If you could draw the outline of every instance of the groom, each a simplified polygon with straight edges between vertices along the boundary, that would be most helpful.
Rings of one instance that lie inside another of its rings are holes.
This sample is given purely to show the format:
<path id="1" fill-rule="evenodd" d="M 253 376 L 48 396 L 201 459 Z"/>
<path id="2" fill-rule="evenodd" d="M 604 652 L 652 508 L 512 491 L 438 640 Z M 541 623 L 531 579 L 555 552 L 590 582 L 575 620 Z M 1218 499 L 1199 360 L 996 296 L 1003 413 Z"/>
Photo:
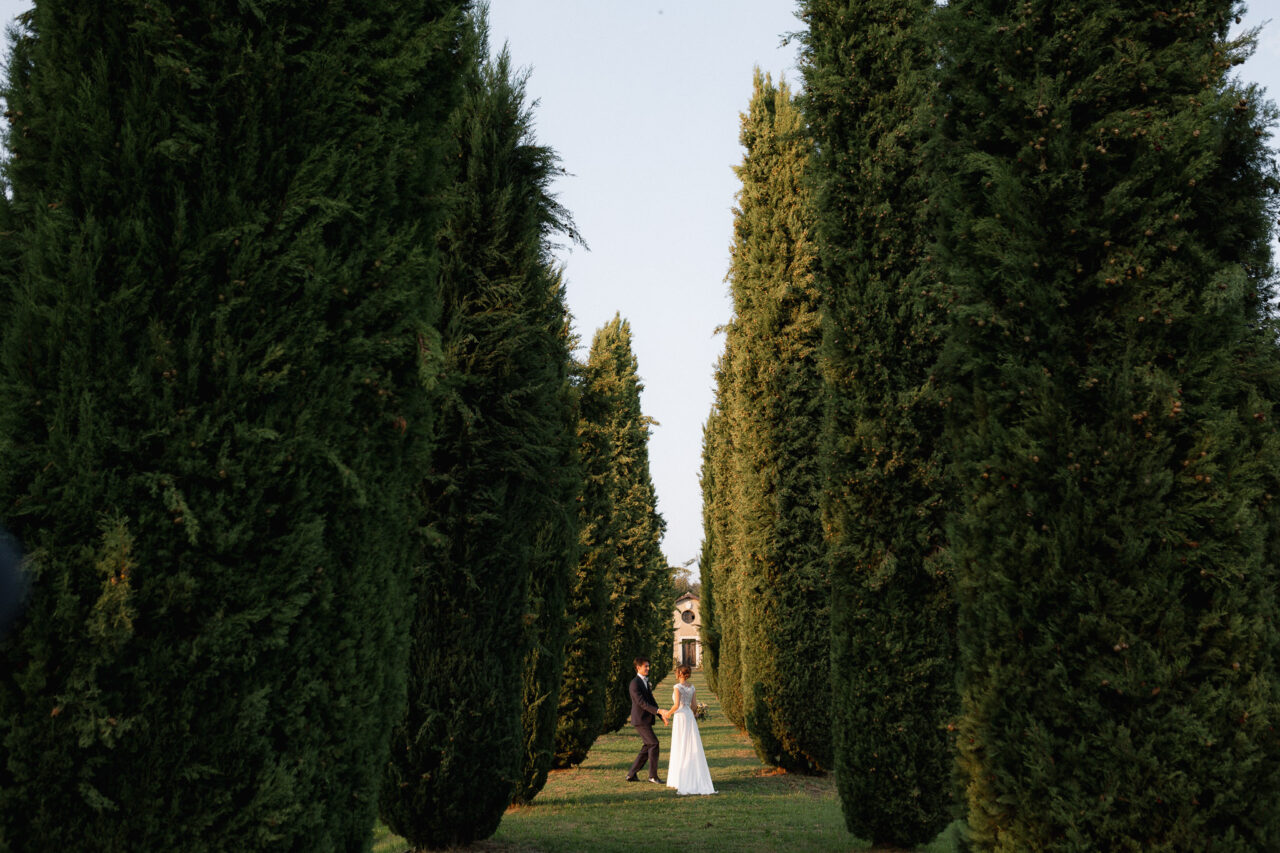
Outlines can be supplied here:
<path id="1" fill-rule="evenodd" d="M 661 784 L 662 780 L 658 776 L 659 742 L 653 730 L 655 715 L 661 715 L 665 726 L 668 722 L 668 712 L 658 707 L 653 697 L 647 676 L 650 670 L 650 662 L 647 657 L 639 656 L 634 661 L 637 675 L 630 684 L 629 689 L 632 704 L 630 722 L 636 729 L 642 740 L 642 747 L 626 777 L 627 782 L 638 782 L 636 774 L 647 762 L 650 767 L 648 781 Z"/>

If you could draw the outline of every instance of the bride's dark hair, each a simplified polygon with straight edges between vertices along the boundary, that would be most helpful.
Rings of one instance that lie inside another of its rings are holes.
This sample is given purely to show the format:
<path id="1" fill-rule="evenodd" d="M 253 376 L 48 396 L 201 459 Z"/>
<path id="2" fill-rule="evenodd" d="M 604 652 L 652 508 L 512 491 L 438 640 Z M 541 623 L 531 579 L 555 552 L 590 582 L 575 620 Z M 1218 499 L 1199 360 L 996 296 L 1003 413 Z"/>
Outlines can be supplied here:
<path id="1" fill-rule="evenodd" d="M 692 667 L 682 664 L 677 666 L 675 670 L 677 677 L 683 676 L 690 679 L 692 672 Z"/>

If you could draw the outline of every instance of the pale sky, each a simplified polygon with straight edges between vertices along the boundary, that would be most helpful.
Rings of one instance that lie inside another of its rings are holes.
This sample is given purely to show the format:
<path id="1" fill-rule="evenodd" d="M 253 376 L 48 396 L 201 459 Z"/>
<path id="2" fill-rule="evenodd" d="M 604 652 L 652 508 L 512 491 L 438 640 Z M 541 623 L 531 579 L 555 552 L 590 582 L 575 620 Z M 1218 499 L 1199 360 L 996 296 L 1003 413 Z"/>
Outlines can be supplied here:
<path id="1" fill-rule="evenodd" d="M 663 549 L 672 566 L 698 557 L 702 538 L 700 486 L 701 432 L 713 399 L 713 368 L 724 341 L 714 330 L 730 319 L 731 304 L 725 279 L 732 236 L 732 209 L 738 182 L 730 167 L 740 162 L 739 114 L 748 105 L 754 65 L 798 83 L 795 44 L 781 48 L 782 34 L 799 29 L 793 3 L 776 0 L 491 0 L 491 36 L 495 49 L 507 40 L 514 64 L 531 68 L 528 93 L 540 101 L 536 114 L 538 141 L 556 148 L 569 175 L 555 187 L 591 250 L 564 250 L 569 306 L 583 344 L 617 312 L 630 321 L 641 378 L 643 411 L 658 421 L 650 436 L 650 463 L 661 512 L 668 525 Z"/>
<path id="2" fill-rule="evenodd" d="M 738 141 L 739 115 L 749 100 L 754 65 L 799 85 L 795 44 L 779 46 L 784 34 L 800 29 L 793 0 L 491 0 L 491 34 L 495 49 L 507 40 L 515 65 L 530 67 L 529 94 L 541 101 L 536 115 L 538 140 L 557 149 L 570 176 L 556 186 L 591 250 L 565 251 L 569 305 L 584 343 L 617 310 L 631 322 L 640 373 L 645 384 L 642 407 L 661 424 L 653 429 L 649 454 L 660 510 L 669 525 L 663 551 L 674 566 L 698 556 L 702 536 L 699 474 L 702 426 L 713 400 L 713 369 L 724 339 L 713 331 L 730 319 L 731 306 L 726 283 L 736 178 L 731 169 L 743 156 Z M 1280 95 L 1280 27 L 1265 29 L 1257 55 L 1240 69 L 1245 77 Z M 1280 18 L 1280 0 L 1255 0 L 1242 28 L 1262 23 L 1263 13 Z"/>
<path id="3" fill-rule="evenodd" d="M 555 187 L 590 247 L 561 250 L 567 273 L 569 306 L 584 347 L 595 330 L 619 312 L 630 321 L 642 380 L 644 412 L 659 422 L 651 434 L 650 461 L 661 512 L 669 525 L 663 548 L 671 565 L 697 558 L 702 537 L 699 474 L 702 426 L 713 398 L 713 367 L 724 341 L 714 330 L 730 319 L 731 305 L 725 283 L 737 181 L 731 169 L 743 156 L 738 143 L 739 113 L 747 106 L 754 65 L 797 84 L 796 44 L 782 45 L 784 35 L 799 28 L 794 0 L 490 0 L 493 46 L 508 42 L 515 65 L 531 69 L 528 93 L 540 102 L 535 116 L 538 141 L 556 148 L 568 173 Z M 1244 79 L 1265 85 L 1274 100 L 1280 92 L 1280 25 L 1264 28 L 1257 56 L 1239 70 Z M 1279 0 L 1254 0 L 1242 28 L 1280 17 Z M 6 21 L 32 4 L 26 0 L 0 0 L 0 18 Z"/>

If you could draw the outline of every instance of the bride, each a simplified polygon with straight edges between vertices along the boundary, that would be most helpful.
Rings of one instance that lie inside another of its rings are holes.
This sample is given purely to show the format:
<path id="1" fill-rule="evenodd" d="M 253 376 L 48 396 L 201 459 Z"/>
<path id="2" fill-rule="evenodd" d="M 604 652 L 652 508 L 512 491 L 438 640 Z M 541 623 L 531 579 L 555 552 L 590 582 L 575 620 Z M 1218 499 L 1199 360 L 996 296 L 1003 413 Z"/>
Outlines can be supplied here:
<path id="1" fill-rule="evenodd" d="M 689 683 L 691 668 L 685 664 L 675 668 L 678 681 L 673 690 L 673 707 L 669 710 L 672 730 L 666 786 L 677 789 L 679 795 L 699 794 L 707 795 L 716 793 L 710 775 L 694 712 L 696 693 L 694 686 Z"/>

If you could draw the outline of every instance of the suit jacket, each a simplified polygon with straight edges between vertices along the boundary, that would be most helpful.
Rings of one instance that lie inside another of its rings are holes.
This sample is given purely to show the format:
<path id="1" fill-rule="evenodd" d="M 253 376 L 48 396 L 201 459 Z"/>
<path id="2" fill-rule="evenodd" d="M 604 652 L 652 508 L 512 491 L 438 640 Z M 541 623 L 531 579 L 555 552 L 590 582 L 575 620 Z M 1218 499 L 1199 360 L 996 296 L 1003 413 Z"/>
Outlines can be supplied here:
<path id="1" fill-rule="evenodd" d="M 630 722 L 632 726 L 652 725 L 659 710 L 656 702 L 650 690 L 646 685 L 644 679 L 637 674 L 630 684 L 629 689 L 632 704 L 630 718 Z"/>

